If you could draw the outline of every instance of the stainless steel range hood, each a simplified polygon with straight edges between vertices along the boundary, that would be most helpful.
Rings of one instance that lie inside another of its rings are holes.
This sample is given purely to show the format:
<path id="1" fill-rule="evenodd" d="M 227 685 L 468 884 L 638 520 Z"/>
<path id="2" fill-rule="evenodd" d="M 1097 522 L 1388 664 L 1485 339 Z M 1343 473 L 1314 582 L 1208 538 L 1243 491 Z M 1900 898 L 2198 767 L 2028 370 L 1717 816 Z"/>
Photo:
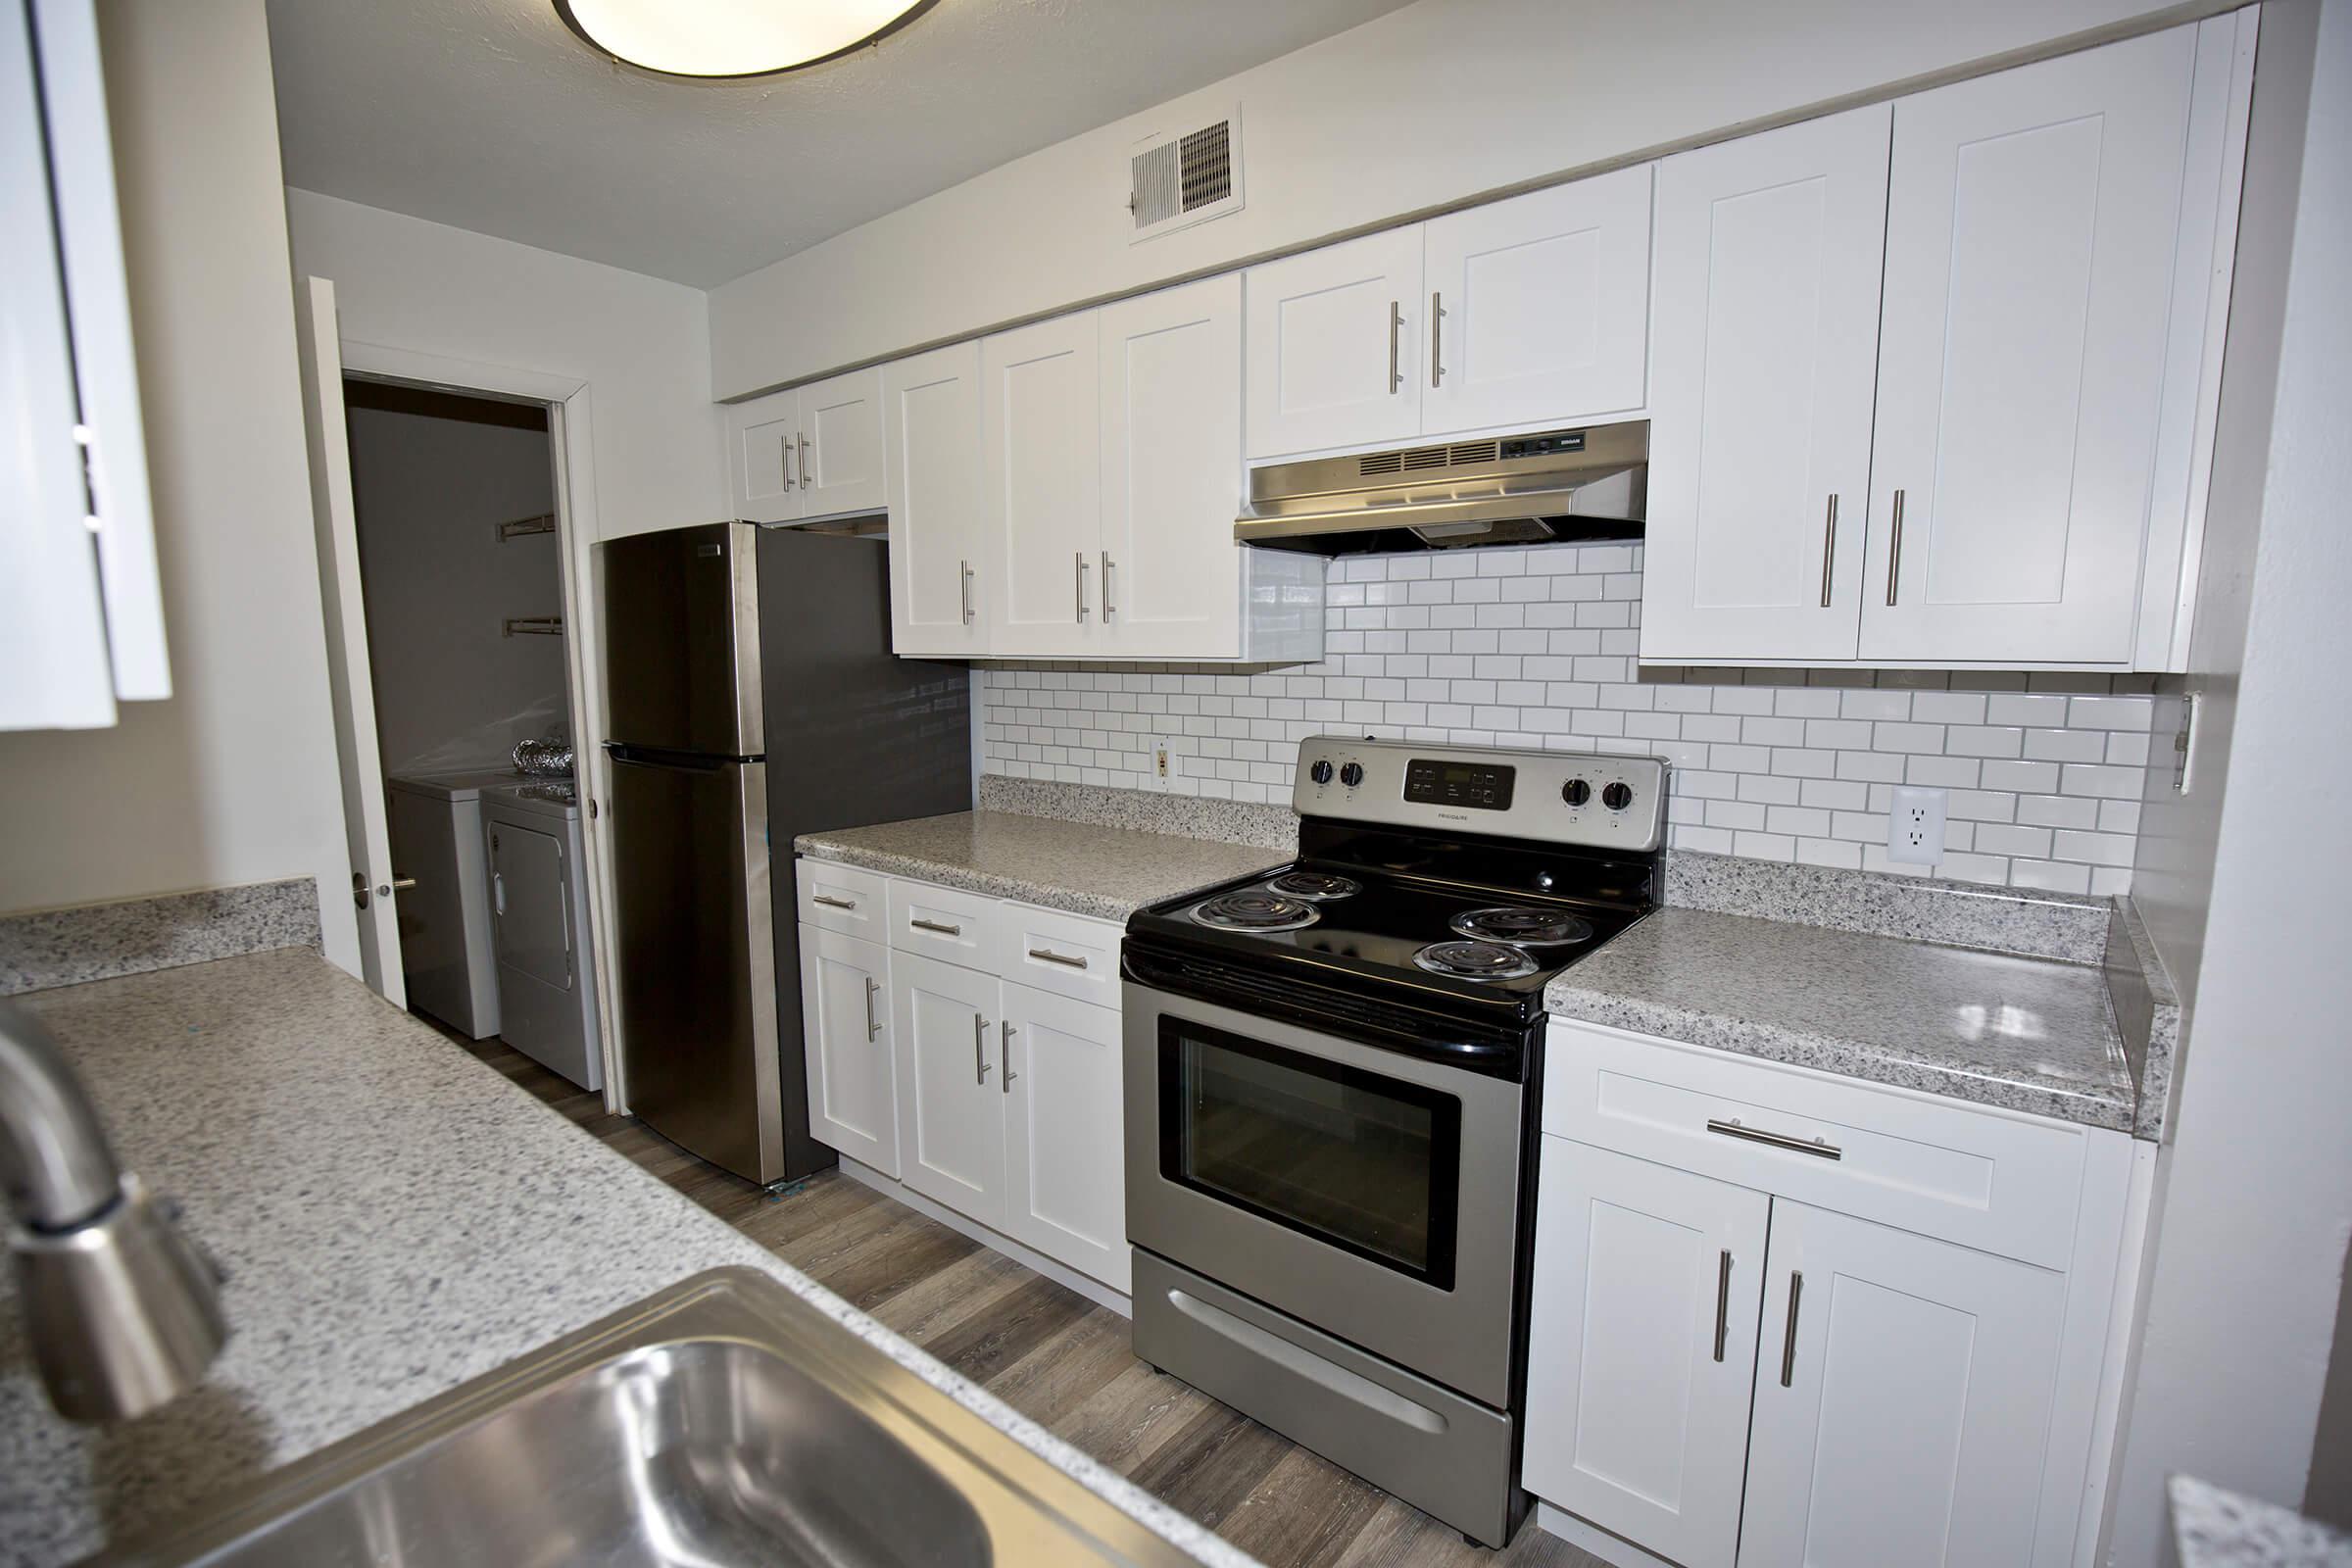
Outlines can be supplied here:
<path id="1" fill-rule="evenodd" d="M 1251 470 L 1250 504 L 1236 520 L 1237 541 L 1325 555 L 1585 539 L 1640 538 L 1645 499 L 1648 422 L 1637 420 L 1277 465 Z"/>

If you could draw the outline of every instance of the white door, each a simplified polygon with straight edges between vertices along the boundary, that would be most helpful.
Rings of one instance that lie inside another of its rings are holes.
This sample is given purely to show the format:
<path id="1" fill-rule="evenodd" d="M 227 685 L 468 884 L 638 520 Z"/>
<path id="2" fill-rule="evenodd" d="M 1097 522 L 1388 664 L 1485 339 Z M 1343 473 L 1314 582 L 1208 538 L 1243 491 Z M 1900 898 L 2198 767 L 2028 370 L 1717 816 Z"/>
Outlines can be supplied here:
<path id="1" fill-rule="evenodd" d="M 800 391 L 787 390 L 727 407 L 725 413 L 731 499 L 736 519 L 765 523 L 795 519 L 805 514 L 800 429 Z"/>
<path id="2" fill-rule="evenodd" d="M 1759 659 L 1849 661 L 1855 657 L 1864 560 L 1891 109 L 1882 104 L 1730 141 L 1667 159 L 1658 166 L 1650 456 L 1641 645 L 1643 661 L 1672 663 Z"/>
<path id="3" fill-rule="evenodd" d="M 1408 441 L 1421 430 L 1422 228 L 1412 224 L 1249 269 L 1245 275 L 1247 456 L 1252 460 L 1338 447 Z"/>
<path id="4" fill-rule="evenodd" d="M 894 654 L 918 657 L 966 657 L 987 651 L 986 603 L 998 584 L 981 575 L 983 540 L 979 346 L 966 343 L 890 364 L 882 371 L 887 502 L 889 514 Z"/>
<path id="5" fill-rule="evenodd" d="M 327 667 L 364 981 L 395 1005 L 407 1005 L 397 929 L 387 813 L 373 701 L 346 428 L 342 368 L 333 284 L 328 279 L 306 277 L 299 291 L 296 311 L 318 567 L 326 637 Z"/>
<path id="6" fill-rule="evenodd" d="M 1652 167 L 1646 164 L 1434 220 L 1424 226 L 1427 322 L 1423 329 L 1432 357 L 1423 368 L 1421 431 L 1432 434 L 1524 424 L 1575 422 L 1639 409 L 1644 404 L 1647 356 Z"/>
<path id="7" fill-rule="evenodd" d="M 1690 1568 L 1730 1568 L 1737 1547 L 1770 1199 L 1758 1192 L 1547 1136 L 1543 1142 L 1530 1327 L 1524 1486 L 1539 1495 Z"/>
<path id="8" fill-rule="evenodd" d="M 2067 1288 L 2059 1273 L 1782 1200 L 1774 1204 L 1740 1558 L 1740 1568 L 2012 1568 L 2032 1562 Z"/>
<path id="9" fill-rule="evenodd" d="M 870 368 L 799 388 L 799 473 L 803 516 L 816 517 L 883 510 L 887 506 L 880 369 Z"/>
<path id="10" fill-rule="evenodd" d="M 1006 1195 L 1004 1230 L 1015 1239 L 1125 1293 L 1130 1290 L 1130 1258 L 1125 1234 L 1120 1012 L 1046 992 L 1007 983 L 999 1031 L 1003 1062 L 1000 1085 L 1005 1101 Z"/>
<path id="11" fill-rule="evenodd" d="M 1951 85 L 1897 102 L 1894 112 L 1869 548 L 1859 652 L 1868 660 L 2005 662 L 2129 661 L 2158 427 L 2196 29 L 2177 28 Z"/>
<path id="12" fill-rule="evenodd" d="M 881 945 L 804 923 L 800 926 L 801 983 L 809 1117 L 813 1136 L 840 1152 L 895 1177 L 899 1169 L 888 950 Z"/>
<path id="13" fill-rule="evenodd" d="M 1086 311 L 988 338 L 982 343 L 985 524 L 1001 588 L 992 597 L 991 652 L 1018 657 L 1074 655 L 1101 645 L 1099 573 L 1101 455 L 1097 312 Z"/>
<path id="14" fill-rule="evenodd" d="M 999 1230 L 1004 1226 L 1005 1116 L 1000 1083 L 999 982 L 994 976 L 902 951 L 891 961 L 891 1013 L 897 1032 L 896 1061 L 901 1101 L 901 1178 L 908 1187 Z"/>
<path id="15" fill-rule="evenodd" d="M 1239 656 L 1241 556 L 1232 528 L 1240 504 L 1242 371 L 1241 279 L 1232 274 L 1108 306 L 1100 313 L 1102 482 L 1099 588 L 1102 627 L 1110 650 L 1126 657 L 1207 659 Z"/>

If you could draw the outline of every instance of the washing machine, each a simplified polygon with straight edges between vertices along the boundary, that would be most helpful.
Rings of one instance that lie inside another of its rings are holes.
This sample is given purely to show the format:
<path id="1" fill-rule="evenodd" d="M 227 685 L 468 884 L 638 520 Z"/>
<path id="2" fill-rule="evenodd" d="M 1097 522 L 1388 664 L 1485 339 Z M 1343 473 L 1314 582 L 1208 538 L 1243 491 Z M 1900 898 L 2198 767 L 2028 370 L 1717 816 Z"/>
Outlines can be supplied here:
<path id="1" fill-rule="evenodd" d="M 492 946 L 496 960 L 502 1039 L 586 1090 L 602 1089 L 602 1072 L 579 810 L 572 784 L 553 781 L 507 784 L 481 792 L 481 816 L 490 891 Z"/>
<path id="2" fill-rule="evenodd" d="M 389 836 L 396 875 L 416 882 L 396 895 L 397 927 L 410 1007 L 476 1039 L 498 1034 L 501 1027 L 500 996 L 492 941 L 492 916 L 480 804 L 483 790 L 520 782 L 520 775 L 511 768 L 388 776 L 385 782 Z"/>

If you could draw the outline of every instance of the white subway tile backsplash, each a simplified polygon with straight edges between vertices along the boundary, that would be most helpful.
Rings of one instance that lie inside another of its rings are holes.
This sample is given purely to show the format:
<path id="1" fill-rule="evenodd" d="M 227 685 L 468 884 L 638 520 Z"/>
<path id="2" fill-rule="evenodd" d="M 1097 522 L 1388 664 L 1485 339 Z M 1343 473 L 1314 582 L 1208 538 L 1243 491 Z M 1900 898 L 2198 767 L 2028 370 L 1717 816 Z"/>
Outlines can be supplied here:
<path id="1" fill-rule="evenodd" d="M 1345 559 L 1329 565 L 1325 661 L 1302 666 L 995 664 L 981 672 L 986 771 L 1134 788 L 1162 788 L 1151 772 L 1150 736 L 1169 735 L 1177 756 L 1170 791 L 1258 802 L 1288 799 L 1296 743 L 1325 730 L 1470 744 L 1636 752 L 1665 758 L 1673 768 L 1669 842 L 1682 849 L 2081 893 L 2128 891 L 2152 712 L 2144 679 L 2047 673 L 1689 668 L 1639 664 L 1640 547 L 1626 545 L 1558 546 Z M 1902 782 L 1950 789 L 1946 858 L 1933 868 L 1886 860 L 1889 787 Z"/>

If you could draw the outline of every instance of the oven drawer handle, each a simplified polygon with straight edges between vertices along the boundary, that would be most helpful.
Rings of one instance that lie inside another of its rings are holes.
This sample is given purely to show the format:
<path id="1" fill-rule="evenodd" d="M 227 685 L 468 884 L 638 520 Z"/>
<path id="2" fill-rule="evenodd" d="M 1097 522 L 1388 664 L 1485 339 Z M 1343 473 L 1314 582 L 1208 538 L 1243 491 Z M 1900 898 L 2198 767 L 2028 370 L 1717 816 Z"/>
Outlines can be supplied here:
<path id="1" fill-rule="evenodd" d="M 1178 1312 L 1249 1352 L 1280 1366 L 1335 1395 L 1384 1417 L 1432 1435 L 1444 1434 L 1448 1424 L 1445 1416 L 1178 1289 L 1167 1291 L 1167 1300 Z"/>
<path id="2" fill-rule="evenodd" d="M 1089 960 L 1084 956 L 1065 956 L 1048 949 L 1029 949 L 1026 954 L 1031 958 L 1083 970 L 1089 968 Z"/>
<path id="3" fill-rule="evenodd" d="M 1746 1127 L 1736 1118 L 1726 1120 L 1711 1118 L 1706 1123 L 1707 1132 L 1762 1144 L 1772 1148 L 1823 1157 L 1834 1161 L 1841 1159 L 1841 1150 L 1823 1139 L 1803 1140 L 1790 1135 Z"/>

